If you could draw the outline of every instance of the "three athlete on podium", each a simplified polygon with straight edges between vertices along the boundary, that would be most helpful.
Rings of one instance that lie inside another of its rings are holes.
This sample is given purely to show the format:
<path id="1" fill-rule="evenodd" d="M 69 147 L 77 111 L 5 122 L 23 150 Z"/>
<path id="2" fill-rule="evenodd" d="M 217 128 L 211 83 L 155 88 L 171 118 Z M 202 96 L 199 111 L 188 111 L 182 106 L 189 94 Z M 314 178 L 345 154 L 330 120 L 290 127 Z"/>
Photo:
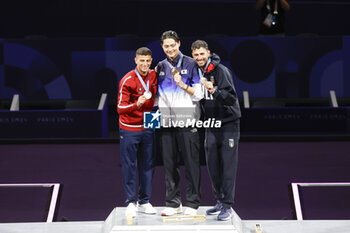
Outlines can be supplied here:
<path id="1" fill-rule="evenodd" d="M 136 68 L 128 73 L 120 80 L 117 106 L 119 117 L 121 158 L 124 190 L 126 195 L 126 215 L 136 216 L 137 211 L 149 214 L 157 214 L 156 210 L 149 201 L 151 196 L 154 167 L 154 146 L 155 130 L 143 128 L 143 113 L 152 111 L 155 104 L 159 108 L 162 118 L 162 128 L 157 132 L 160 136 L 159 146 L 163 159 L 165 173 L 166 195 L 166 208 L 161 211 L 161 216 L 169 216 L 180 214 L 191 216 L 196 215 L 201 202 L 200 178 L 200 150 L 201 146 L 199 134 L 197 127 L 180 127 L 174 122 L 190 120 L 199 121 L 214 119 L 220 122 L 220 128 L 210 127 L 205 128 L 205 140 L 204 145 L 206 161 L 214 195 L 217 201 L 216 205 L 205 212 L 209 215 L 217 214 L 217 220 L 224 221 L 231 219 L 233 212 L 232 207 L 234 199 L 238 157 L 238 144 L 240 136 L 239 119 L 241 115 L 238 99 L 232 79 L 232 75 L 229 69 L 220 63 L 219 55 L 210 52 L 208 45 L 204 40 L 197 40 L 191 44 L 192 58 L 181 53 L 180 48 L 181 43 L 178 34 L 174 31 L 165 31 L 161 37 L 161 47 L 167 57 L 158 63 L 154 71 L 150 69 L 152 62 L 152 51 L 145 47 L 137 49 L 135 60 Z M 180 176 L 180 158 L 184 160 L 186 183 L 186 201 L 183 208 L 179 190 Z M 136 198 L 136 168 L 138 172 L 138 178 L 139 182 L 138 193 Z"/>

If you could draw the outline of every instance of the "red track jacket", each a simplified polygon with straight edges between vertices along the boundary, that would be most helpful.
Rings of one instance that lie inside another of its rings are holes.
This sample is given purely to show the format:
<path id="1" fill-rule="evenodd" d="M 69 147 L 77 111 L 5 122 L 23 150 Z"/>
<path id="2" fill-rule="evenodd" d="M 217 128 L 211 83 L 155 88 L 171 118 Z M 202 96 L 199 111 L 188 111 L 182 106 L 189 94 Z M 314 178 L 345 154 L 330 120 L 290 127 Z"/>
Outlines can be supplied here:
<path id="1" fill-rule="evenodd" d="M 149 88 L 152 93 L 152 98 L 147 100 L 139 109 L 137 106 L 137 101 L 139 96 L 142 96 L 145 90 L 138 78 L 134 69 L 128 73 L 120 80 L 119 85 L 118 101 L 117 108 L 119 116 L 119 124 L 122 129 L 132 131 L 139 131 L 143 130 L 143 112 L 147 111 L 151 111 L 154 105 L 154 98 L 157 91 L 157 81 L 156 74 L 154 70 L 149 70 Z M 147 76 L 141 76 L 146 84 L 147 86 Z"/>

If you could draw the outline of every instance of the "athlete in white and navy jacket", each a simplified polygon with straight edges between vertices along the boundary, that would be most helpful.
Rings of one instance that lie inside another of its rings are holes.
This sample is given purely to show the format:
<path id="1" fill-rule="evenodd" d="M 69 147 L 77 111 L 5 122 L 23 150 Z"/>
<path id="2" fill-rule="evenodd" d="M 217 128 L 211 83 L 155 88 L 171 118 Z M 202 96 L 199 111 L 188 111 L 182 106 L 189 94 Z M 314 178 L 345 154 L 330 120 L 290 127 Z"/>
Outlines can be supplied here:
<path id="1" fill-rule="evenodd" d="M 176 122 L 181 121 L 187 121 L 187 119 L 193 119 L 198 120 L 201 114 L 199 101 L 204 97 L 199 82 L 199 76 L 196 68 L 196 64 L 193 59 L 183 54 L 179 51 L 177 56 L 172 61 L 169 57 L 158 63 L 157 67 L 158 85 L 158 106 L 162 114 L 162 127 L 176 127 Z M 183 84 L 177 85 L 176 80 L 171 72 L 171 70 L 176 67 L 179 69 L 179 75 Z M 186 91 L 192 88 L 192 92 Z"/>
<path id="2" fill-rule="evenodd" d="M 160 132 L 160 144 L 163 160 L 166 178 L 166 208 L 160 213 L 163 215 L 173 215 L 182 212 L 182 201 L 180 197 L 179 185 L 180 179 L 179 166 L 180 156 L 182 156 L 185 166 L 187 183 L 186 194 L 186 207 L 185 214 L 190 215 L 196 214 L 201 201 L 200 184 L 200 162 L 199 157 L 200 143 L 197 128 L 186 125 L 188 121 L 192 122 L 199 119 L 201 114 L 199 100 L 203 98 L 203 93 L 200 86 L 198 72 L 196 69 L 196 64 L 193 59 L 181 53 L 179 49 L 180 45 L 180 40 L 176 32 L 172 31 L 165 31 L 161 37 L 161 45 L 167 58 L 157 64 L 156 68 L 158 80 L 158 105 L 161 113 L 162 125 Z"/>

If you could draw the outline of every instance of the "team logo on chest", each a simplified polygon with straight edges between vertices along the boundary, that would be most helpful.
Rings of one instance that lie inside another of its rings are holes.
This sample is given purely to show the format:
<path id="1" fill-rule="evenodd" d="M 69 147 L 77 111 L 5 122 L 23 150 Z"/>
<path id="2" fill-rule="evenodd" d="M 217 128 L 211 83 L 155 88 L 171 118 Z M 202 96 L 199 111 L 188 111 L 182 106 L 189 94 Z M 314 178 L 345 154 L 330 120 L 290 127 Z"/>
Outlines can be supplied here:
<path id="1" fill-rule="evenodd" d="M 203 87 L 204 97 L 204 99 L 209 100 L 213 100 L 213 98 L 212 94 Z M 212 82 L 213 86 L 215 82 L 213 81 L 215 80 L 214 76 L 210 76 L 209 78 L 208 76 L 208 81 L 211 82 Z"/>
<path id="2" fill-rule="evenodd" d="M 142 87 L 138 87 L 137 90 L 138 94 L 143 94 L 143 92 Z"/>
<path id="3" fill-rule="evenodd" d="M 212 82 L 214 85 L 214 76 L 210 76 L 210 80 L 209 78 L 210 82 Z"/>

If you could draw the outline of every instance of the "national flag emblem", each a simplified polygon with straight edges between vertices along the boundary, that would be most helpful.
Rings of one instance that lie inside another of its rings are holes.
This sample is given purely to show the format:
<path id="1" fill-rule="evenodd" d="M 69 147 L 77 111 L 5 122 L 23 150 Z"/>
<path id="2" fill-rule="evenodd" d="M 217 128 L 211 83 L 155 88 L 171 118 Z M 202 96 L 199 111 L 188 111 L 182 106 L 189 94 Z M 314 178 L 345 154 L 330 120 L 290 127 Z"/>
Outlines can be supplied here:
<path id="1" fill-rule="evenodd" d="M 187 74 L 188 72 L 188 70 L 187 69 L 183 69 L 183 71 L 182 69 L 180 73 L 183 74 Z"/>
<path id="2" fill-rule="evenodd" d="M 234 147 L 234 139 L 229 139 L 229 147 L 232 148 Z"/>

